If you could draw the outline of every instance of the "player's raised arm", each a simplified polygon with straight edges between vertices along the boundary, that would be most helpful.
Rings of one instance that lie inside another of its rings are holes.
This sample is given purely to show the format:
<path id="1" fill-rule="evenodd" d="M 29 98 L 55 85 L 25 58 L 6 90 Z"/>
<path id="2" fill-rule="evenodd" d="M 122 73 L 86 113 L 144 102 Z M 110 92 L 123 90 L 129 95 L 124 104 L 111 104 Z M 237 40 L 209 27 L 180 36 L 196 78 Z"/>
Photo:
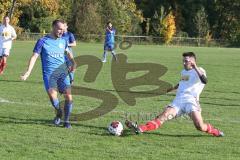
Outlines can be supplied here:
<path id="1" fill-rule="evenodd" d="M 36 61 L 39 55 L 40 54 L 34 53 L 33 54 L 30 59 L 28 65 L 28 67 L 24 74 L 20 76 L 22 77 L 20 77 L 22 81 L 23 79 L 25 81 L 29 76 L 30 75 Z"/>
<path id="2" fill-rule="evenodd" d="M 192 67 L 194 68 L 198 75 L 200 79 L 203 84 L 207 84 L 207 78 L 205 73 L 202 69 L 197 66 L 195 61 L 193 60 L 190 62 L 192 63 Z"/>

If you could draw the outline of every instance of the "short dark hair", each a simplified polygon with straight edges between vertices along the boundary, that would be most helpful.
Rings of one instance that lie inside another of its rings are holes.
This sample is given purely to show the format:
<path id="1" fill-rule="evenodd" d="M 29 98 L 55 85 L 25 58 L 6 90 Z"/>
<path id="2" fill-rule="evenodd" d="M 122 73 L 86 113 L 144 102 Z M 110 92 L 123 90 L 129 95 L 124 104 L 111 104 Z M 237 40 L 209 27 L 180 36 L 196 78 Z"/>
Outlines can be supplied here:
<path id="1" fill-rule="evenodd" d="M 7 14 L 2 18 L 4 19 L 8 17 L 10 20 L 10 18 L 8 14 Z"/>
<path id="2" fill-rule="evenodd" d="M 185 52 L 181 55 L 184 57 L 194 57 L 195 61 L 196 60 L 196 56 L 194 52 Z"/>
<path id="3" fill-rule="evenodd" d="M 63 23 L 64 25 L 65 21 L 60 19 L 57 19 L 52 22 L 52 26 L 55 26 L 59 23 Z"/>

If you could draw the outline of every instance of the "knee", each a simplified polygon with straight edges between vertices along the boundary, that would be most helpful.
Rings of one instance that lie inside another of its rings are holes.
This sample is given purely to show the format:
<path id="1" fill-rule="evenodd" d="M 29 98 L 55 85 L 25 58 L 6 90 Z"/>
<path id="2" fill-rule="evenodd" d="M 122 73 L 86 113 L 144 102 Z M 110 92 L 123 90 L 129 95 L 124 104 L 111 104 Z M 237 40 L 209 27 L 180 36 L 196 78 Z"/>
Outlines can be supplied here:
<path id="1" fill-rule="evenodd" d="M 156 117 L 156 119 L 158 119 L 163 123 L 168 120 L 170 120 L 168 118 L 169 114 L 167 112 L 163 112 L 163 113 Z"/>
<path id="2" fill-rule="evenodd" d="M 72 100 L 72 95 L 70 94 L 66 94 L 65 97 L 65 101 L 67 101 L 71 102 Z"/>

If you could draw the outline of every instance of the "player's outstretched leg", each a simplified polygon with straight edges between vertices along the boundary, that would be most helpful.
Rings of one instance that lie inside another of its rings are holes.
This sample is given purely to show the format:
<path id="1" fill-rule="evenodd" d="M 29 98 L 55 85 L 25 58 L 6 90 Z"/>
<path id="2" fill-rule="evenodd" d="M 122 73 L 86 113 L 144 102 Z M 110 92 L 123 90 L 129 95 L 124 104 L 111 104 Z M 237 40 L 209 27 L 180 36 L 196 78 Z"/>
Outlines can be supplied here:
<path id="1" fill-rule="evenodd" d="M 190 113 L 190 117 L 191 117 L 196 128 L 197 129 L 200 131 L 205 132 L 212 135 L 216 137 L 220 137 L 224 136 L 224 133 L 218 129 L 217 129 L 210 124 L 205 124 L 203 121 L 203 119 L 201 115 L 201 112 L 197 111 L 192 112 Z"/>
<path id="2" fill-rule="evenodd" d="M 137 123 L 132 122 L 128 120 L 127 119 L 125 123 L 127 127 L 131 129 L 137 134 L 158 129 L 164 122 L 171 119 L 176 116 L 176 109 L 171 107 L 166 107 L 168 108 L 165 108 L 164 112 L 163 112 L 158 116 L 154 119 L 150 121 L 149 120 L 146 124 L 142 125 L 137 125 Z"/>

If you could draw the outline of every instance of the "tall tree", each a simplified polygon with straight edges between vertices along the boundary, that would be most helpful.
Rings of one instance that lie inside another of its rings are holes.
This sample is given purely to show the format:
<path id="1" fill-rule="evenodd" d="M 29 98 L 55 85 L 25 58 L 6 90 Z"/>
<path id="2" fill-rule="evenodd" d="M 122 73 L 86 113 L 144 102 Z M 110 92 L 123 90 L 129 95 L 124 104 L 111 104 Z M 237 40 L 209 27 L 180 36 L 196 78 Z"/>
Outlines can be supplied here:
<path id="1" fill-rule="evenodd" d="M 49 32 L 51 29 L 51 21 L 60 16 L 58 14 L 59 5 L 59 1 L 57 0 L 33 0 L 35 1 L 29 0 L 22 0 L 22 3 L 20 7 L 18 9 L 22 11 L 22 13 L 20 17 L 20 27 L 22 27 L 26 29 L 28 29 L 33 32 L 42 32 L 44 31 Z"/>
<path id="2" fill-rule="evenodd" d="M 73 22 L 74 29 L 76 33 L 80 34 L 80 36 L 84 36 L 84 38 L 88 38 L 89 34 L 97 34 L 102 31 L 101 21 L 101 17 L 98 13 L 98 6 L 99 2 L 96 0 L 75 0 L 73 3 L 73 17 L 74 17 L 72 22 Z"/>
<path id="3" fill-rule="evenodd" d="M 198 42 L 199 47 L 200 45 L 200 38 L 206 37 L 209 32 L 209 24 L 207 18 L 208 17 L 203 6 L 202 6 L 198 12 L 197 12 L 195 17 L 193 21 L 193 28 L 195 28 L 195 32 L 199 39 Z"/>
<path id="4" fill-rule="evenodd" d="M 213 28 L 215 31 L 214 33 L 216 38 L 222 38 L 232 40 L 236 37 L 236 34 L 239 34 L 240 22 L 240 1 L 238 0 L 226 0 L 222 1 L 215 1 L 214 6 L 215 4 L 215 10 L 217 17 L 216 23 L 214 24 Z"/>
<path id="5" fill-rule="evenodd" d="M 1 18 L 8 13 L 9 9 L 11 5 L 11 1 L 7 0 L 0 0 L 0 14 Z"/>

